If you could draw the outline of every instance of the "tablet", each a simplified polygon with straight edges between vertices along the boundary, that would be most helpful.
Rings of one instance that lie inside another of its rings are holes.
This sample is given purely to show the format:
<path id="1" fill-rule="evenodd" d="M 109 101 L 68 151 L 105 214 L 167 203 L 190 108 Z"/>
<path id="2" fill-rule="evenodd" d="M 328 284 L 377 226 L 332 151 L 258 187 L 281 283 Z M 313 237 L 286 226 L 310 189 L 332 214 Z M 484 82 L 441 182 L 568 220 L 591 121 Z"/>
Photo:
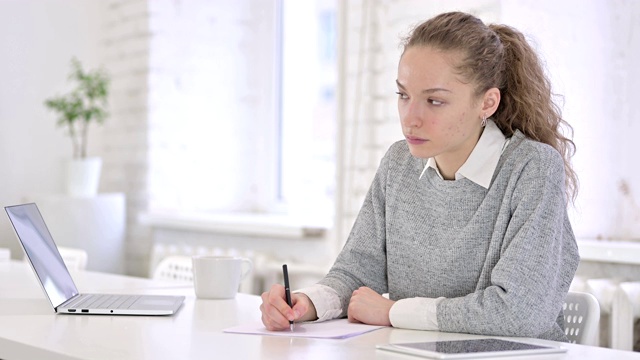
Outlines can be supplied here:
<path id="1" fill-rule="evenodd" d="M 567 352 L 567 349 L 559 346 L 537 345 L 491 338 L 484 339 L 462 340 L 403 343 L 398 343 L 375 346 L 379 349 L 414 355 L 434 359 L 471 359 L 491 357 L 559 353 Z"/>

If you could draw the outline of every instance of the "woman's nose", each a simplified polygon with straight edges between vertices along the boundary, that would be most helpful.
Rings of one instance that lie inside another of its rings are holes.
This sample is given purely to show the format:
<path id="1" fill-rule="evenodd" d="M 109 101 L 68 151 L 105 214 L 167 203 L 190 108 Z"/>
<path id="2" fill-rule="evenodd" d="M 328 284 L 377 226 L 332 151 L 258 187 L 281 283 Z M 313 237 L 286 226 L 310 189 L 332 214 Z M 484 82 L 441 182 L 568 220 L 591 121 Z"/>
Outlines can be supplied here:
<path id="1" fill-rule="evenodd" d="M 420 127 L 422 124 L 422 116 L 419 105 L 412 102 L 407 103 L 399 106 L 399 110 L 401 123 L 404 127 Z"/>

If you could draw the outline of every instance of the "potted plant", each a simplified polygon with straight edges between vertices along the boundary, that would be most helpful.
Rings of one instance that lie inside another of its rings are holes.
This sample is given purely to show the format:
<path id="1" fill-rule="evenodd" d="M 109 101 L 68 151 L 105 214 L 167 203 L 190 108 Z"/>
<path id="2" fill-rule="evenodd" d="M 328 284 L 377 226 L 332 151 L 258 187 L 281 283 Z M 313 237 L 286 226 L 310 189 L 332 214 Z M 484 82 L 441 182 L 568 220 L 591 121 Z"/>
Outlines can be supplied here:
<path id="1" fill-rule="evenodd" d="M 72 142 L 73 157 L 69 164 L 67 178 L 67 190 L 71 195 L 82 196 L 92 196 L 96 194 L 99 182 L 102 160 L 98 157 L 87 157 L 87 144 L 89 127 L 93 124 L 102 124 L 108 116 L 107 107 L 107 102 L 109 83 L 109 75 L 102 69 L 85 71 L 78 59 L 72 57 L 69 79 L 75 86 L 68 94 L 54 97 L 45 100 L 45 106 L 58 114 L 57 125 L 66 128 Z"/>

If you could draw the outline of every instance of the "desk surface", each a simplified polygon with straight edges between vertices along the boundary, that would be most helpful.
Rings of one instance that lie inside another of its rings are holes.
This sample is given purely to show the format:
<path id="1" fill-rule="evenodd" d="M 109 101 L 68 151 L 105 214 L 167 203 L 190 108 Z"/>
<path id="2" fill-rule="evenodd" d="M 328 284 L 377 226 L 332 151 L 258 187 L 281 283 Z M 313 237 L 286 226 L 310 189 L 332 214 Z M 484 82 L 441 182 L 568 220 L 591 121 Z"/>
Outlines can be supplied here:
<path id="1" fill-rule="evenodd" d="M 259 297 L 239 293 L 235 300 L 197 300 L 192 288 L 146 279 L 90 272 L 71 273 L 82 292 L 96 291 L 118 293 L 177 294 L 187 296 L 184 305 L 176 315 L 168 317 L 112 316 L 89 315 L 81 316 L 54 314 L 28 266 L 22 262 L 0 263 L 0 358 L 8 360 L 18 359 L 224 359 L 411 359 L 419 358 L 375 349 L 375 345 L 393 342 L 405 342 L 481 338 L 473 335 L 385 328 L 348 339 L 311 339 L 222 333 L 223 329 L 240 324 L 260 321 Z M 542 356 L 527 356 L 526 359 L 640 359 L 640 354 L 582 345 L 561 344 L 569 349 L 568 353 Z M 550 342 L 533 339 L 515 339 L 543 345 Z"/>

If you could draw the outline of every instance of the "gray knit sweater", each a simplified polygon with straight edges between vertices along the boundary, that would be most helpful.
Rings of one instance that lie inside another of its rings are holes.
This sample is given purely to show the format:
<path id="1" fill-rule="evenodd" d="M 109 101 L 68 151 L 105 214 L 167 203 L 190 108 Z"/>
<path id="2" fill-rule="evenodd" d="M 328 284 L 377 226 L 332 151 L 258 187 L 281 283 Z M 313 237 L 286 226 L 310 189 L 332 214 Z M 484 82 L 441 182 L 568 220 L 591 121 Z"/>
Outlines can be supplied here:
<path id="1" fill-rule="evenodd" d="M 345 317 L 351 293 L 360 286 L 366 286 L 395 300 L 414 297 L 445 298 L 437 305 L 437 320 L 441 331 L 503 336 L 521 336 L 566 341 L 562 324 L 562 304 L 579 262 L 578 250 L 566 210 L 563 161 L 559 153 L 548 145 L 533 141 L 516 131 L 501 156 L 488 190 L 464 178 L 453 181 L 442 180 L 432 167 L 419 179 L 425 161 L 412 157 L 404 140 L 395 143 L 384 156 L 345 246 L 328 274 L 320 283 L 337 290 Z"/>

